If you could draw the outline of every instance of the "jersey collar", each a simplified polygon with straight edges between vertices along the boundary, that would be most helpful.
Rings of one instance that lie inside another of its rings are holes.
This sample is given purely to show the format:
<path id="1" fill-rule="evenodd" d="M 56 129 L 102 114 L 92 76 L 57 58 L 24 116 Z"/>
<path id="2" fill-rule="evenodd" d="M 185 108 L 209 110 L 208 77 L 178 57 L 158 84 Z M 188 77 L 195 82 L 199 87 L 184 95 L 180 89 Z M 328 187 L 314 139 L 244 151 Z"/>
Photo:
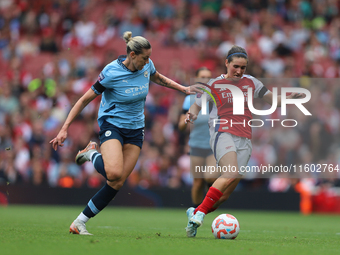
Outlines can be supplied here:
<path id="1" fill-rule="evenodd" d="M 118 64 L 125 70 L 133 73 L 140 71 L 138 70 L 132 71 L 126 67 L 123 63 L 123 62 L 127 57 L 127 55 L 120 55 L 117 60 Z"/>

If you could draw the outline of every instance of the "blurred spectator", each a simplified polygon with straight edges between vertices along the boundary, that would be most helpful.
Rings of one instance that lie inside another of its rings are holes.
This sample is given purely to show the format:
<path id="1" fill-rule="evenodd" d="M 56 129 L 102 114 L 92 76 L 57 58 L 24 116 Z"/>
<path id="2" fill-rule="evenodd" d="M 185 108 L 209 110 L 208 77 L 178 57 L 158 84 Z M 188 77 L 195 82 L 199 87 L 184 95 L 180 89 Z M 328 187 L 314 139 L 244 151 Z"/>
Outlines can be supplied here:
<path id="1" fill-rule="evenodd" d="M 32 79 L 32 77 L 31 73 L 24 69 L 23 66 L 23 60 L 18 57 L 14 57 L 9 60 L 8 67 L 6 71 L 6 77 L 11 86 L 11 89 L 15 96 L 19 97 L 21 92 L 22 93 L 26 90 L 29 83 Z"/>
<path id="2" fill-rule="evenodd" d="M 76 64 L 77 72 L 79 77 L 84 77 L 86 73 L 92 69 L 95 70 L 97 69 L 100 63 L 100 61 L 98 57 L 94 54 L 93 49 L 94 48 L 89 47 L 84 50 L 84 54 L 78 58 Z"/>
<path id="3" fill-rule="evenodd" d="M 62 45 L 63 49 L 68 49 L 66 50 L 73 49 L 77 49 L 81 47 L 82 47 L 81 41 L 80 40 L 77 36 L 76 34 L 75 27 L 72 27 L 70 31 L 64 35 L 64 36 L 62 40 Z"/>
<path id="4" fill-rule="evenodd" d="M 276 52 L 277 51 L 273 51 L 269 58 L 264 58 L 261 64 L 262 67 L 267 73 L 269 75 L 272 77 L 278 77 L 282 75 L 284 70 L 285 65 L 284 61 L 280 58 L 278 56 Z"/>
<path id="5" fill-rule="evenodd" d="M 6 152 L 2 153 L 2 159 L 0 162 L 0 183 L 5 183 L 7 182 L 12 184 L 19 183 L 23 181 L 23 178 L 18 170 L 15 166 L 15 150 L 14 152 L 11 148 L 7 148 Z"/>
<path id="6" fill-rule="evenodd" d="M 14 145 L 16 149 L 16 153 L 15 158 L 14 165 L 20 175 L 27 181 L 29 180 L 30 176 L 29 169 L 28 171 L 30 164 L 30 152 L 26 142 L 25 141 L 22 137 L 18 137 L 16 140 Z"/>
<path id="7" fill-rule="evenodd" d="M 78 39 L 80 43 L 83 47 L 86 47 L 92 44 L 94 39 L 95 29 L 96 31 L 96 26 L 95 22 L 89 20 L 89 18 L 87 14 L 83 13 L 80 18 L 80 20 L 76 22 L 74 27 L 75 31 L 75 34 Z"/>
<path id="8" fill-rule="evenodd" d="M 296 21 L 298 22 L 293 23 L 293 27 L 291 28 L 286 27 L 289 33 L 288 45 L 292 50 L 296 51 L 300 50 L 303 45 L 307 42 L 310 36 L 311 33 L 312 32 L 305 27 L 304 27 L 301 21 Z"/>
<path id="9" fill-rule="evenodd" d="M 9 31 L 8 27 L 4 27 L 6 28 L 3 28 L 0 34 L 0 50 L 4 49 L 10 42 L 11 41 L 10 34 L 10 29 Z"/>
<path id="10" fill-rule="evenodd" d="M 29 55 L 34 56 L 39 53 L 39 48 L 36 42 L 35 43 L 35 39 L 32 34 L 28 34 L 23 36 L 17 45 L 16 50 L 16 54 L 21 57 L 27 56 Z"/>
<path id="11" fill-rule="evenodd" d="M 142 20 L 140 16 L 139 17 L 138 9 L 135 7 L 125 14 L 125 18 L 119 26 L 119 35 L 122 36 L 125 31 L 131 31 L 133 35 L 138 36 L 142 36 L 145 30 L 145 27 Z"/>
<path id="12" fill-rule="evenodd" d="M 165 0 L 156 0 L 154 5 L 153 7 L 152 14 L 156 17 L 160 19 L 170 19 L 174 17 L 175 16 L 175 12 L 173 6 Z"/>
<path id="13" fill-rule="evenodd" d="M 41 119 L 35 119 L 32 126 L 32 135 L 29 141 L 28 142 L 30 150 L 31 152 L 35 148 L 38 150 L 37 148 L 41 148 L 46 138 L 43 127 L 43 120 Z"/>
<path id="14" fill-rule="evenodd" d="M 11 90 L 10 85 L 8 82 L 4 82 L 0 88 L 0 111 L 1 111 L 8 114 L 12 114 L 19 109 L 19 102 L 17 98 L 13 95 Z"/>
<path id="15" fill-rule="evenodd" d="M 179 158 L 177 164 L 180 172 L 181 180 L 185 185 L 190 186 L 191 186 L 193 181 L 190 171 L 190 156 L 187 154 L 185 154 L 180 157 Z"/>
<path id="16" fill-rule="evenodd" d="M 224 0 L 222 3 L 222 5 L 219 11 L 219 15 L 218 15 L 221 22 L 226 22 L 233 17 L 236 13 L 234 5 L 232 0 Z"/>
<path id="17" fill-rule="evenodd" d="M 30 9 L 23 15 L 22 20 L 22 31 L 28 34 L 36 34 L 38 30 L 37 13 L 32 9 Z"/>
<path id="18" fill-rule="evenodd" d="M 289 174 L 281 173 L 277 174 L 275 174 L 269 179 L 269 183 L 268 187 L 269 191 L 274 192 L 284 192 L 288 191 L 291 185 L 291 182 L 289 178 Z"/>
<path id="19" fill-rule="evenodd" d="M 61 153 L 61 160 L 57 166 L 56 164 L 56 167 L 54 171 L 57 171 L 56 176 L 57 174 L 58 182 L 58 186 L 67 188 L 76 187 L 80 187 L 82 184 L 82 175 L 80 167 L 74 162 L 73 155 L 71 155 L 70 151 L 66 149 L 63 149 Z"/>
<path id="20" fill-rule="evenodd" d="M 56 39 L 54 33 L 52 29 L 48 27 L 47 27 L 43 29 L 43 33 L 40 44 L 40 51 L 43 52 L 56 53 L 59 51 L 58 47 L 56 43 Z"/>
<path id="21" fill-rule="evenodd" d="M 32 152 L 30 164 L 30 170 L 29 170 L 31 181 L 34 185 L 46 185 L 47 183 L 47 178 L 46 173 L 48 165 L 48 162 L 43 159 L 43 148 L 42 144 L 36 143 L 31 143 L 31 152 Z"/>
<path id="22" fill-rule="evenodd" d="M 117 59 L 118 55 L 116 51 L 112 49 L 108 49 L 104 54 L 103 59 L 99 67 L 98 66 L 98 70 L 102 70 L 107 64 L 111 63 L 113 59 Z"/>
<path id="23" fill-rule="evenodd" d="M 105 179 L 94 169 L 92 164 L 90 162 L 86 162 L 84 165 L 84 180 L 86 180 L 86 186 L 92 188 L 98 188 L 102 186 L 105 181 Z"/>
<path id="24" fill-rule="evenodd" d="M 258 40 L 258 45 L 261 51 L 264 56 L 270 56 L 274 50 L 275 49 L 275 45 L 272 37 L 273 35 L 273 28 L 271 24 L 264 24 L 263 28 L 262 29 L 262 34 Z"/>
<path id="25" fill-rule="evenodd" d="M 10 126 L 8 126 L 3 123 L 3 124 L 0 125 L 0 149 L 1 153 L 5 152 L 6 151 L 14 149 L 12 147 L 13 144 L 11 138 L 11 131 Z M 5 154 L 3 155 L 8 155 L 6 154 Z"/>

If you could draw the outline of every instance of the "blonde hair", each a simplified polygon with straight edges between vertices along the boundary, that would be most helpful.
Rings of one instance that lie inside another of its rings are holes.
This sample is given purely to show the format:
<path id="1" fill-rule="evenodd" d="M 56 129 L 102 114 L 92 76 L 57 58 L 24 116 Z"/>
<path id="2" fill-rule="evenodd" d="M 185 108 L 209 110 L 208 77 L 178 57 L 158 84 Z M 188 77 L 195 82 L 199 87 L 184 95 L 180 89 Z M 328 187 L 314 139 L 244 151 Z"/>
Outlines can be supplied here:
<path id="1" fill-rule="evenodd" d="M 133 51 L 134 51 L 136 55 L 138 55 L 142 53 L 143 49 L 150 49 L 151 47 L 151 45 L 147 39 L 141 36 L 138 36 L 132 37 L 132 32 L 130 31 L 125 31 L 123 35 L 123 39 L 125 40 L 127 47 L 127 54 L 128 54 Z"/>

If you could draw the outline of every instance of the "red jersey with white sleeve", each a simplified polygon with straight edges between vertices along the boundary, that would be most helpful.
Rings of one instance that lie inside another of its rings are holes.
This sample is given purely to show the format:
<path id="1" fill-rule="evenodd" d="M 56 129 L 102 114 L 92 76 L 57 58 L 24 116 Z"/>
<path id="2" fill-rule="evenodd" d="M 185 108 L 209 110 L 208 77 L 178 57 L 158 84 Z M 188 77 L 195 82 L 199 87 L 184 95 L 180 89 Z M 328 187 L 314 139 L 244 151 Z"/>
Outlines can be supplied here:
<path id="1" fill-rule="evenodd" d="M 244 75 L 239 80 L 225 79 L 223 74 L 215 79 L 210 80 L 206 89 L 209 93 L 205 92 L 208 101 L 212 103 L 213 106 L 210 112 L 209 125 L 211 133 L 214 132 L 227 132 L 237 136 L 244 137 L 251 139 L 252 135 L 251 127 L 248 122 L 252 119 L 252 114 L 248 107 L 248 88 L 252 88 L 252 98 L 261 98 L 268 93 L 268 89 L 264 86 L 262 82 L 250 75 Z M 216 88 L 216 85 L 221 85 L 223 84 L 228 84 L 236 86 L 237 88 L 241 90 L 244 97 L 244 115 L 233 115 L 233 94 L 228 88 Z M 201 106 L 201 95 L 196 95 L 196 104 Z"/>

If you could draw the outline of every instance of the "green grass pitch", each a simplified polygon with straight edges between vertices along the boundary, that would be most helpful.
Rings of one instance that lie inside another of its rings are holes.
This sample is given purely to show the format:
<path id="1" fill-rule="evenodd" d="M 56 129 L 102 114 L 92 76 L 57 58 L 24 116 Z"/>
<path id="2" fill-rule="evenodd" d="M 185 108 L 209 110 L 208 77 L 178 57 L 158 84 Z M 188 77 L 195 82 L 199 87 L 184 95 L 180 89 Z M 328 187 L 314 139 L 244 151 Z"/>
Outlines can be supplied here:
<path id="1" fill-rule="evenodd" d="M 317 215 L 303 216 L 297 213 L 246 211 L 239 211 L 220 209 L 213 213 L 206 216 L 204 224 L 199 230 L 196 238 L 187 238 L 184 230 L 187 221 L 184 209 L 157 209 L 108 207 L 87 223 L 87 230 L 95 236 L 83 236 L 68 234 L 69 226 L 76 216 L 82 211 L 83 207 L 51 206 L 23 206 L 11 205 L 7 207 L 0 207 L 0 255 L 42 254 L 46 255 L 61 254 L 83 255 L 88 254 L 100 255 L 109 254 L 134 254 L 139 255 L 146 254 L 165 255 L 182 254 L 191 255 L 202 254 L 206 255 L 215 254 L 285 254 L 340 254 L 340 216 L 332 215 Z M 237 217 L 240 223 L 241 230 L 239 236 L 234 240 L 215 240 L 210 229 L 212 220 L 221 213 L 230 213 Z"/>

